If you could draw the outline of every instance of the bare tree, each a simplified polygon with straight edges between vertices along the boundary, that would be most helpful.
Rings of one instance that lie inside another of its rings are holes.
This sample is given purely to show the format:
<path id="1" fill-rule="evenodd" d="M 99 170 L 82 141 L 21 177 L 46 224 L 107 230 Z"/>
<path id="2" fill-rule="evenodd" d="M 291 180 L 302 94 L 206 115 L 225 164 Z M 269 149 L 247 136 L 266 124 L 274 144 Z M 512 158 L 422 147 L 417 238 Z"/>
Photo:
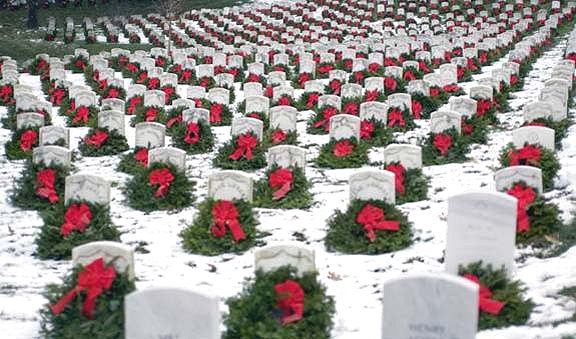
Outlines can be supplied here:
<path id="1" fill-rule="evenodd" d="M 171 50 L 171 37 L 173 29 L 170 21 L 177 20 L 179 16 L 184 9 L 184 0 L 154 0 L 154 9 L 157 11 L 167 19 L 169 23 L 168 31 L 168 44 L 167 48 L 169 57 Z"/>

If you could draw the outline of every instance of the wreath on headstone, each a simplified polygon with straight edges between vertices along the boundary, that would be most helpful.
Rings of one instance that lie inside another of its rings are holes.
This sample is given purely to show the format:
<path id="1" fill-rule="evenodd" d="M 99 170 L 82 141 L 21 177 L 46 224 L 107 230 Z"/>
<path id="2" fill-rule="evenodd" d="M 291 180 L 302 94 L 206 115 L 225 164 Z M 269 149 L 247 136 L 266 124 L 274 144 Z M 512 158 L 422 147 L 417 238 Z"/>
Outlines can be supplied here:
<path id="1" fill-rule="evenodd" d="M 285 168 L 274 165 L 265 172 L 264 178 L 256 183 L 253 206 L 264 208 L 295 209 L 305 209 L 310 207 L 312 203 L 312 196 L 309 190 L 311 186 L 306 178 L 303 170 L 299 167 L 293 166 Z"/>
<path id="2" fill-rule="evenodd" d="M 12 139 L 5 144 L 5 148 L 6 156 L 9 160 L 15 160 L 31 158 L 33 148 L 39 145 L 39 127 L 26 127 L 28 128 L 23 128 L 16 131 L 12 134 Z"/>
<path id="3" fill-rule="evenodd" d="M 85 137 L 81 141 L 78 147 L 80 153 L 84 156 L 98 157 L 101 156 L 116 155 L 130 149 L 125 136 L 121 135 L 118 131 L 114 129 L 111 131 L 107 128 L 101 128 L 99 127 L 91 129 Z"/>
<path id="4" fill-rule="evenodd" d="M 357 138 L 349 138 L 338 140 L 332 139 L 326 144 L 322 145 L 319 155 L 315 160 L 315 166 L 335 169 L 342 168 L 357 168 L 369 162 L 368 151 L 369 145 L 362 142 L 358 143 Z"/>
<path id="5" fill-rule="evenodd" d="M 63 199 L 65 183 L 65 178 L 69 173 L 69 169 L 63 166 L 54 164 L 47 166 L 43 163 L 36 164 L 29 160 L 22 172 L 19 178 L 16 179 L 15 185 L 10 197 L 13 204 L 18 207 L 26 209 L 41 210 L 52 207 L 55 204 Z"/>
<path id="6" fill-rule="evenodd" d="M 118 171 L 134 175 L 135 174 L 147 168 L 148 162 L 148 155 L 149 149 L 145 147 L 136 147 L 133 152 L 130 152 L 122 156 L 117 169 Z"/>
<path id="7" fill-rule="evenodd" d="M 244 170 L 253 170 L 262 168 L 266 166 L 265 151 L 263 146 L 256 135 L 250 132 L 233 137 L 231 141 L 223 145 L 219 150 L 217 155 L 213 160 L 213 166 L 225 169 Z"/>
<path id="8" fill-rule="evenodd" d="M 406 168 L 399 162 L 392 162 L 385 165 L 384 169 L 394 173 L 395 177 L 396 204 L 400 204 L 419 201 L 427 199 L 428 187 L 430 178 L 424 175 L 420 168 Z"/>
<path id="9" fill-rule="evenodd" d="M 511 143 L 510 142 L 501 152 L 499 158 L 501 168 L 518 165 L 524 165 L 536 167 L 542 169 L 542 177 L 544 189 L 546 191 L 553 189 L 553 180 L 560 168 L 560 164 L 553 151 L 551 151 L 537 144 L 531 144 L 525 143 L 524 147 L 518 148 Z"/>
<path id="10" fill-rule="evenodd" d="M 439 165 L 451 163 L 459 163 L 467 161 L 467 154 L 469 150 L 469 145 L 454 127 L 451 128 L 440 133 L 432 133 L 423 141 L 422 148 L 422 159 L 424 165 Z"/>

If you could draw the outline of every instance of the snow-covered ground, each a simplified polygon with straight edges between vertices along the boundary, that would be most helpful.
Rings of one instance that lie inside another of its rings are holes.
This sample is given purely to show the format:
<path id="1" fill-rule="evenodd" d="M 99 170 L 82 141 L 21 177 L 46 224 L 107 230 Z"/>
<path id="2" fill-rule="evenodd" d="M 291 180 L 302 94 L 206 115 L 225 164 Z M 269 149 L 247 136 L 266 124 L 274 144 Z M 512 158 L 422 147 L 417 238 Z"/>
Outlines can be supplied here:
<path id="1" fill-rule="evenodd" d="M 470 190 L 494 189 L 492 176 L 500 149 L 511 140 L 511 131 L 522 123 L 521 107 L 534 99 L 556 63 L 561 59 L 567 36 L 560 38 L 560 43 L 537 60 L 525 81 L 524 91 L 515 93 L 510 103 L 513 111 L 500 115 L 502 130 L 493 131 L 487 145 L 473 145 L 471 154 L 472 160 L 467 163 L 425 167 L 423 172 L 432 178 L 428 200 L 399 206 L 414 224 L 415 243 L 405 250 L 378 256 L 348 255 L 326 252 L 323 242 L 326 230 L 326 220 L 336 209 L 346 206 L 348 198 L 348 178 L 356 169 L 330 170 L 309 167 L 305 173 L 311 182 L 315 203 L 309 211 L 257 209 L 261 229 L 273 234 L 265 239 L 268 244 L 297 240 L 297 233 L 303 234 L 307 245 L 314 249 L 320 278 L 337 301 L 332 338 L 350 338 L 375 339 L 380 337 L 381 289 L 383 281 L 407 272 L 440 272 L 444 268 L 440 260 L 445 249 L 447 197 Z M 210 257 L 188 254 L 182 250 L 178 233 L 195 217 L 196 207 L 191 207 L 177 213 L 156 212 L 147 214 L 128 208 L 121 190 L 130 176 L 115 170 L 120 156 L 99 158 L 79 158 L 75 163 L 76 168 L 102 176 L 113 182 L 111 209 L 113 221 L 123 233 L 122 241 L 135 247 L 144 246 L 148 253 L 136 252 L 137 288 L 164 285 L 181 285 L 212 292 L 221 298 L 222 313 L 226 313 L 225 299 L 240 292 L 244 279 L 253 275 L 253 249 L 242 255 L 225 255 Z M 14 182 L 23 168 L 23 162 L 6 160 L 3 144 L 10 138 L 10 131 L 0 128 L 0 258 L 0 337 L 13 339 L 36 338 L 39 328 L 38 310 L 46 303 L 41 294 L 46 284 L 59 282 L 70 267 L 70 261 L 41 261 L 34 257 L 34 240 L 43 222 L 36 212 L 17 209 L 10 205 L 8 196 Z M 576 285 L 576 248 L 549 260 L 530 258 L 518 264 L 515 277 L 526 283 L 528 296 L 537 304 L 527 326 L 480 332 L 477 339 L 505 338 L 509 339 L 554 338 L 576 334 L 576 322 L 567 322 L 555 327 L 553 322 L 571 317 L 576 310 L 575 302 L 556 293 L 563 288 Z M 562 166 L 557 183 L 560 188 L 547 193 L 546 197 L 559 205 L 567 222 L 574 207 L 576 183 L 576 126 L 572 126 L 558 154 Z M 199 201 L 204 200 L 208 175 L 219 169 L 212 168 L 211 161 L 215 153 L 187 157 L 187 175 L 198 183 L 195 193 Z M 328 142 L 328 136 L 314 136 L 305 134 L 305 120 L 310 112 L 301 112 L 298 126 L 301 145 L 320 144 Z M 21 75 L 20 81 L 37 89 L 36 95 L 42 96 L 39 76 Z M 229 139 L 230 127 L 214 127 L 219 146 Z M 71 134 L 73 148 L 88 129 L 73 128 Z M 473 78 L 487 77 L 503 60 L 482 69 L 483 73 Z M 370 153 L 373 161 L 382 160 L 382 148 L 376 148 Z M 78 84 L 83 83 L 83 75 L 68 74 L 68 80 Z M 308 155 L 310 161 L 318 154 L 319 146 L 310 146 Z M 133 147 L 134 129 L 129 127 L 127 122 L 127 138 Z M 53 111 L 53 124 L 64 125 L 64 120 Z M 424 125 L 413 134 L 422 136 L 429 129 Z M 236 91 L 237 101 L 243 100 L 243 94 L 238 87 Z M 262 178 L 262 170 L 253 174 L 255 179 Z M 0 106 L 0 116 L 6 114 L 6 109 Z M 474 82 L 462 85 L 468 89 Z M 576 109 L 569 113 L 574 118 Z M 183 85 L 177 91 L 183 93 Z"/>

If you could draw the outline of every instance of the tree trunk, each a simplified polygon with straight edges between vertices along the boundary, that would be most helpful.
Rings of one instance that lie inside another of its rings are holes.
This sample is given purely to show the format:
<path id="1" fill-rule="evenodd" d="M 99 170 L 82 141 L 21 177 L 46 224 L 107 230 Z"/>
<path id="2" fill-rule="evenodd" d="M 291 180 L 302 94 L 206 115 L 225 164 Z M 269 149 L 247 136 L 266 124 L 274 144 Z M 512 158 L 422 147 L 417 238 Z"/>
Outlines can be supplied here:
<path id="1" fill-rule="evenodd" d="M 38 24 L 37 13 L 36 14 L 37 9 L 37 5 L 36 0 L 27 0 L 28 10 L 27 23 L 27 27 L 30 29 L 36 29 L 38 28 Z"/>

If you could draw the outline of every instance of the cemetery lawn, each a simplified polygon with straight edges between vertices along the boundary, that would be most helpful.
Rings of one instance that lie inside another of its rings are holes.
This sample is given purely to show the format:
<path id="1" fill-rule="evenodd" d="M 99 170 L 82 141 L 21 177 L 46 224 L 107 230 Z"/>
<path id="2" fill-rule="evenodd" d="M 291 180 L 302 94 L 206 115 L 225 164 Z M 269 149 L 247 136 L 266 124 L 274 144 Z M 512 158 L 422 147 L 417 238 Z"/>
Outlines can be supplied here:
<path id="1" fill-rule="evenodd" d="M 39 29 L 33 30 L 27 29 L 26 23 L 27 15 L 26 9 L 20 9 L 15 11 L 7 10 L 0 11 L 0 55 L 9 56 L 21 63 L 41 53 L 46 53 L 54 57 L 62 57 L 68 54 L 73 54 L 74 48 L 86 48 L 91 55 L 104 51 L 109 51 L 113 48 L 123 48 L 131 51 L 138 50 L 148 50 L 153 46 L 149 44 L 119 44 L 99 43 L 87 44 L 83 41 L 75 41 L 69 44 L 64 44 L 62 40 L 66 17 L 71 17 L 76 27 L 82 25 L 84 17 L 91 17 L 96 25 L 95 18 L 105 16 L 112 17 L 117 16 L 144 15 L 155 11 L 151 1 L 111 1 L 106 6 L 99 3 L 95 6 L 88 6 L 86 0 L 84 6 L 76 7 L 70 5 L 65 8 L 58 8 L 54 5 L 47 9 L 39 8 L 37 12 Z M 241 5 L 249 0 L 182 0 L 185 11 L 201 8 L 219 8 L 228 6 Z M 57 40 L 50 42 L 44 40 L 45 29 L 49 17 L 55 17 L 58 31 Z"/>

